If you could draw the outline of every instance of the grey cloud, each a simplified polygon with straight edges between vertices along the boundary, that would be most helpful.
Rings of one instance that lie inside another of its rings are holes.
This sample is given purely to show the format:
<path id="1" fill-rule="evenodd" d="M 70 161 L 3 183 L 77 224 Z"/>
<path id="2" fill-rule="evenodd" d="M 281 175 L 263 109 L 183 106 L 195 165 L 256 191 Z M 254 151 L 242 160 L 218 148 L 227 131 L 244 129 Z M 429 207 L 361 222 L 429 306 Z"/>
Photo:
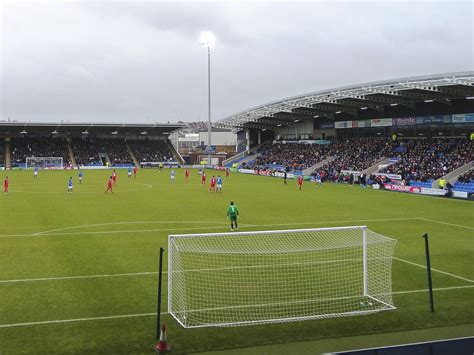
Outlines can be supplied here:
<path id="1" fill-rule="evenodd" d="M 212 30 L 219 40 L 212 53 L 213 117 L 217 119 L 241 110 L 269 101 L 310 91 L 389 78 L 474 69 L 472 2 L 336 2 L 307 3 L 245 3 L 79 2 L 23 2 L 3 4 L 2 15 L 1 119 L 11 118 L 21 120 L 130 121 L 139 122 L 207 119 L 207 64 L 206 51 L 198 45 L 199 31 Z"/>

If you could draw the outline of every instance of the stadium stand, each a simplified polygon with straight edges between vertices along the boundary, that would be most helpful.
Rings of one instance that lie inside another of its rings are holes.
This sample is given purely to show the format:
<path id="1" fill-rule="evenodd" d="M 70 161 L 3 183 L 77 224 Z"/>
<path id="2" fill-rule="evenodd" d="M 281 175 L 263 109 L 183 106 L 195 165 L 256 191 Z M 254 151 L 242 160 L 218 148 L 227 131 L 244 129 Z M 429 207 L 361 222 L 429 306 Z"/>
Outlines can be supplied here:
<path id="1" fill-rule="evenodd" d="M 98 153 L 100 149 L 100 145 L 93 139 L 72 139 L 72 147 L 76 161 L 78 165 L 92 166 L 97 165 L 102 165 Z"/>
<path id="2" fill-rule="evenodd" d="M 472 170 L 458 177 L 458 179 L 454 185 L 453 186 L 453 190 L 458 191 L 464 191 L 470 193 L 474 193 L 474 170 Z"/>
<path id="3" fill-rule="evenodd" d="M 334 160 L 322 166 L 318 171 L 326 180 L 333 181 L 340 181 L 342 177 L 342 171 L 361 171 L 368 168 L 390 154 L 392 144 L 389 140 L 380 138 L 361 138 L 359 139 L 347 139 L 331 144 L 328 156 L 335 156 Z"/>
<path id="4" fill-rule="evenodd" d="M 401 175 L 404 180 L 412 186 L 425 187 L 431 187 L 431 182 L 441 177 L 472 160 L 474 150 L 472 141 L 465 139 L 453 138 L 416 139 L 403 140 L 398 144 L 394 146 L 392 157 L 399 161 L 379 171 L 383 173 L 392 173 Z"/>
<path id="5" fill-rule="evenodd" d="M 124 140 L 120 139 L 109 139 L 100 141 L 101 147 L 101 152 L 107 153 L 109 159 L 112 166 L 119 166 L 130 165 L 134 163 L 129 153 Z"/>
<path id="6" fill-rule="evenodd" d="M 342 182 L 349 179 L 349 172 L 361 172 L 385 158 L 391 158 L 393 163 L 378 172 L 401 175 L 403 180 L 413 186 L 431 188 L 432 182 L 459 167 L 473 160 L 474 142 L 461 138 L 445 138 L 419 139 L 413 138 L 396 141 L 385 138 L 352 138 L 339 140 L 327 145 L 289 143 L 291 144 L 274 143 L 268 142 L 261 145 L 258 151 L 260 155 L 253 160 L 243 165 L 243 168 L 283 170 L 298 172 L 319 162 L 329 157 L 335 158 L 312 173 L 320 173 L 326 181 L 335 181 Z M 464 184 L 469 184 L 472 178 L 472 172 L 462 177 L 455 187 L 461 186 L 467 188 Z"/>
<path id="7" fill-rule="evenodd" d="M 12 167 L 21 167 L 25 165 L 27 157 L 62 157 L 65 165 L 69 162 L 67 146 L 66 141 L 61 138 L 30 137 L 23 137 L 21 138 L 16 138 L 12 139 L 11 148 L 11 153 Z"/>
<path id="8" fill-rule="evenodd" d="M 139 162 L 162 162 L 172 160 L 174 159 L 172 154 L 168 146 L 164 141 L 160 140 L 141 140 L 139 141 L 128 141 L 129 146 Z"/>
<path id="9" fill-rule="evenodd" d="M 74 155 L 76 159 L 76 163 L 79 165 L 91 166 L 98 165 L 103 165 L 99 156 L 99 154 L 107 154 L 111 164 L 114 166 L 131 165 L 133 162 L 125 144 L 125 141 L 120 139 L 100 139 L 88 138 L 86 139 L 73 139 L 72 144 Z"/>
<path id="10" fill-rule="evenodd" d="M 5 145 L 3 140 L 0 140 L 0 167 L 4 167 L 5 165 Z"/>
<path id="11" fill-rule="evenodd" d="M 273 144 L 270 142 L 262 144 L 258 152 L 260 155 L 255 160 L 251 161 L 244 166 L 247 168 L 271 169 L 280 170 L 285 169 L 288 171 L 301 171 L 306 168 L 310 167 L 320 161 L 326 159 L 328 152 L 328 148 L 321 145 L 297 144 L 299 143 L 285 144 L 279 143 Z"/>

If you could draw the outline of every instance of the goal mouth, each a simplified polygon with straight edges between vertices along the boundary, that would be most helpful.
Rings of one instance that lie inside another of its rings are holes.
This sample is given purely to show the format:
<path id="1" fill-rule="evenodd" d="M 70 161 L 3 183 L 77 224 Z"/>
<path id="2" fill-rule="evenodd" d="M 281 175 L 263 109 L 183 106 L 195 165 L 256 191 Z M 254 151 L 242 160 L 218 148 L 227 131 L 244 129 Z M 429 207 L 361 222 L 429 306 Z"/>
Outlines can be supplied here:
<path id="1" fill-rule="evenodd" d="M 169 236 L 168 273 L 168 302 L 170 314 L 185 328 L 220 326 L 232 326 L 286 322 L 360 315 L 395 309 L 391 294 L 391 273 L 393 252 L 397 241 L 371 231 L 364 226 L 248 232 L 176 235 Z"/>
<path id="2" fill-rule="evenodd" d="M 26 157 L 25 164 L 25 169 L 35 168 L 46 169 L 62 169 L 64 166 L 63 161 L 63 157 L 36 157 L 32 156 L 34 157 Z"/>

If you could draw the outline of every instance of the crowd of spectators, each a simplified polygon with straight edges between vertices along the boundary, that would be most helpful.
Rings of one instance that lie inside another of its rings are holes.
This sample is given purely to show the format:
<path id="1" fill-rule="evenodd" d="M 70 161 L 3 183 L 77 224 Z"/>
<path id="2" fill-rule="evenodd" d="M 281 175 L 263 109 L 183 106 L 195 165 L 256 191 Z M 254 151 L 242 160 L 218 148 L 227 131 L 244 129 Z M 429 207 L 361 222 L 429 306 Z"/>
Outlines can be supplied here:
<path id="1" fill-rule="evenodd" d="M 419 139 L 403 140 L 398 143 L 393 149 L 392 157 L 398 159 L 398 162 L 390 165 L 379 172 L 390 173 L 401 175 L 404 182 L 415 181 L 425 182 L 437 179 L 441 177 L 472 160 L 474 151 L 474 142 L 464 139 L 434 138 L 436 139 Z"/>
<path id="2" fill-rule="evenodd" d="M 109 160 L 112 165 L 129 164 L 133 164 L 133 160 L 128 150 L 124 140 L 120 139 L 108 139 L 100 141 L 101 145 L 101 152 L 107 153 Z"/>
<path id="3" fill-rule="evenodd" d="M 4 167 L 5 165 L 5 146 L 2 139 L 1 141 L 0 139 L 0 167 Z"/>
<path id="4" fill-rule="evenodd" d="M 350 179 L 351 172 L 360 171 L 364 170 L 368 168 L 384 158 L 389 156 L 392 148 L 392 144 L 389 140 L 380 138 L 360 138 L 358 139 L 346 139 L 332 143 L 329 147 L 328 156 L 334 157 L 331 161 L 316 170 L 313 174 L 319 173 L 325 180 L 342 182 Z M 343 171 L 347 171 L 345 174 Z"/>
<path id="5" fill-rule="evenodd" d="M 245 166 L 246 168 L 263 169 L 272 168 L 275 166 L 283 167 L 288 171 L 301 171 L 327 158 L 329 149 L 325 145 L 292 143 L 286 144 L 278 143 L 274 144 L 270 143 L 263 143 L 258 152 L 259 155 L 255 159 Z"/>
<path id="6" fill-rule="evenodd" d="M 140 162 L 164 162 L 174 158 L 166 142 L 159 140 L 141 140 L 139 141 L 129 141 L 128 143 L 137 160 Z"/>
<path id="7" fill-rule="evenodd" d="M 436 179 L 472 160 L 474 151 L 474 142 L 464 139 L 455 138 L 409 139 L 392 141 L 386 138 L 354 138 L 335 141 L 328 145 L 288 143 L 265 143 L 260 147 L 256 159 L 242 167 L 257 169 L 274 169 L 290 171 L 301 171 L 318 163 L 327 158 L 333 158 L 329 162 L 314 171 L 313 175 L 320 174 L 324 180 L 343 182 L 351 180 L 351 172 L 361 172 L 385 158 L 393 158 L 399 161 L 379 171 L 383 173 L 390 173 L 401 175 L 405 182 L 414 181 L 428 181 Z M 472 172 L 460 179 L 472 179 Z"/>
<path id="8" fill-rule="evenodd" d="M 106 139 L 85 138 L 81 139 L 72 139 L 72 147 L 76 161 L 76 164 L 81 165 L 103 165 L 99 156 L 102 153 L 107 155 L 112 165 L 127 164 L 132 164 L 133 162 L 127 148 L 124 140 L 120 139 Z"/>
<path id="9" fill-rule="evenodd" d="M 26 157 L 63 157 L 63 163 L 66 164 L 69 162 L 69 156 L 67 146 L 67 142 L 62 138 L 31 137 L 14 138 L 11 143 L 11 162 L 13 166 L 26 163 Z"/>
<path id="10" fill-rule="evenodd" d="M 457 182 L 464 183 L 469 183 L 474 182 L 474 170 L 471 170 L 458 177 Z"/>
<path id="11" fill-rule="evenodd" d="M 96 140 L 92 139 L 73 139 L 71 143 L 77 166 L 78 165 L 102 165 L 98 154 L 100 150 L 100 144 Z"/>

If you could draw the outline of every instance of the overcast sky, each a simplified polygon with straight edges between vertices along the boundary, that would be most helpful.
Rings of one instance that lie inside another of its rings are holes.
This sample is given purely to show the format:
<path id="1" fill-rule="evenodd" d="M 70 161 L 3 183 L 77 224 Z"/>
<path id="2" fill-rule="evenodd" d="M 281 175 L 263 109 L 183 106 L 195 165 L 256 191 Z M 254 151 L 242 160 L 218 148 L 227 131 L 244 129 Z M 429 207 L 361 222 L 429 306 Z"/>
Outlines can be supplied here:
<path id="1" fill-rule="evenodd" d="M 212 49 L 212 94 L 213 120 L 271 101 L 308 92 L 376 80 L 438 73 L 474 70 L 473 32 L 474 10 L 472 1 L 400 1 L 238 2 L 186 2 L 36 1 L 1 1 L 1 21 L 0 120 L 10 119 L 21 121 L 165 122 L 207 120 L 207 51 L 199 45 L 199 33 L 203 30 L 213 31 L 217 38 L 216 47 Z"/>

